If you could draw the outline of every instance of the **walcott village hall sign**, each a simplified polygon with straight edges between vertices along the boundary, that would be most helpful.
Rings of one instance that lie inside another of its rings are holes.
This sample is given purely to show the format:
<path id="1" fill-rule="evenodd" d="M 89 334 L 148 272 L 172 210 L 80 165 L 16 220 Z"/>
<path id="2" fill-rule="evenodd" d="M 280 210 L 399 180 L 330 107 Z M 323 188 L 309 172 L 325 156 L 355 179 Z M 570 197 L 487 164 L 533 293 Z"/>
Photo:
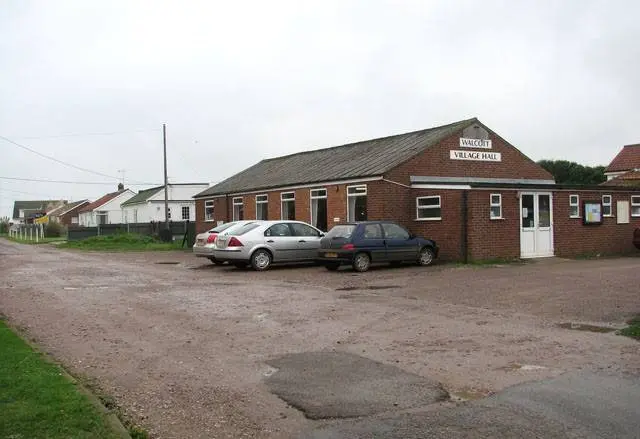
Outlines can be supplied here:
<path id="1" fill-rule="evenodd" d="M 450 152 L 450 159 L 455 160 L 489 161 L 494 162 L 501 162 L 501 153 L 496 152 L 474 151 L 452 150 Z M 460 138 L 460 147 L 469 148 L 492 149 L 492 140 L 465 138 Z"/>

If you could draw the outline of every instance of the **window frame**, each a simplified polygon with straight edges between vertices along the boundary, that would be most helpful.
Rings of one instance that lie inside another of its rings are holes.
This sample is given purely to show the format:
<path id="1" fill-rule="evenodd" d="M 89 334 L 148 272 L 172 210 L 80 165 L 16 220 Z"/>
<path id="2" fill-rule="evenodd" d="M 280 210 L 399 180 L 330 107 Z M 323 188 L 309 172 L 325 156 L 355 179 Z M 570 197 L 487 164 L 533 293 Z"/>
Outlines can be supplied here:
<path id="1" fill-rule="evenodd" d="M 571 218 L 581 218 L 580 211 L 580 198 L 579 194 L 570 194 L 569 197 L 569 205 L 570 209 L 569 216 Z M 577 216 L 572 214 L 572 210 L 575 206 L 577 212 Z M 572 203 L 572 200 L 574 196 L 576 200 L 576 203 Z"/>
<path id="2" fill-rule="evenodd" d="M 428 196 L 420 196 L 416 197 L 416 221 L 442 221 L 442 204 L 441 195 L 430 195 Z M 440 209 L 440 217 L 420 217 L 420 209 Z M 438 205 L 428 206 L 420 206 L 418 201 L 425 199 L 435 199 L 436 197 L 438 200 Z"/>
<path id="3" fill-rule="evenodd" d="M 328 190 L 325 188 L 315 188 L 310 190 L 309 194 L 310 198 L 309 211 L 310 223 L 313 227 L 317 227 L 316 226 L 317 221 L 314 221 L 314 216 L 313 203 L 315 200 L 328 199 Z M 314 192 L 319 192 L 324 190 L 324 195 L 314 195 Z M 327 202 L 327 211 L 328 209 L 328 200 Z M 328 222 L 328 214 L 327 217 L 327 224 Z M 316 214 L 317 216 L 317 211 Z"/>
<path id="4" fill-rule="evenodd" d="M 350 185 L 346 187 L 346 199 L 347 215 L 346 219 L 348 222 L 352 221 L 350 218 L 350 198 L 356 198 L 360 196 L 368 197 L 368 189 L 366 184 L 356 184 L 354 185 Z M 364 193 L 359 193 L 351 194 L 349 193 L 350 189 L 364 189 Z M 356 222 L 355 215 L 353 221 Z M 367 212 L 367 218 L 368 216 L 368 210 Z"/>
<path id="5" fill-rule="evenodd" d="M 631 195 L 630 200 L 630 216 L 633 217 L 640 217 L 640 199 L 640 195 Z M 639 209 L 639 213 L 635 214 L 634 213 L 634 208 L 638 208 Z M 634 202 L 634 198 L 638 200 Z"/>
<path id="6" fill-rule="evenodd" d="M 295 191 L 289 191 L 287 192 L 281 192 L 280 194 L 281 216 L 280 220 L 286 221 L 289 220 L 295 220 Z M 294 210 L 294 218 L 284 218 L 284 203 L 286 202 L 293 202 Z M 284 198 L 284 195 L 293 195 L 293 197 L 291 198 Z"/>
<path id="7" fill-rule="evenodd" d="M 255 212 L 256 220 L 263 220 L 263 219 L 258 218 L 258 205 L 266 205 L 266 217 L 264 220 L 268 219 L 268 194 L 257 194 L 255 197 L 255 201 L 256 207 Z M 264 199 L 259 199 L 260 197 L 264 197 Z"/>
<path id="8" fill-rule="evenodd" d="M 232 200 L 232 221 L 239 221 L 243 219 L 237 218 L 236 217 L 236 206 L 241 206 L 242 210 L 242 217 L 244 217 L 244 206 L 243 197 L 233 197 Z M 241 200 L 238 204 L 237 200 Z"/>
<path id="9" fill-rule="evenodd" d="M 205 200 L 204 205 L 204 221 L 207 222 L 211 222 L 215 221 L 215 200 Z M 210 217 L 207 216 L 207 208 L 211 208 L 212 212 Z"/>
<path id="10" fill-rule="evenodd" d="M 608 194 L 604 194 L 606 195 L 602 195 L 601 203 L 602 205 L 602 216 L 605 217 L 613 217 L 613 199 L 612 195 Z M 605 207 L 609 207 L 609 214 L 605 214 Z M 605 197 L 609 197 L 609 202 L 605 204 Z"/>
<path id="11" fill-rule="evenodd" d="M 190 216 L 191 212 L 190 206 L 186 205 L 182 205 L 184 206 L 181 206 L 181 217 L 182 221 L 185 221 L 190 220 Z M 187 218 L 185 218 L 185 209 L 187 209 Z"/>
<path id="12" fill-rule="evenodd" d="M 493 220 L 497 220 L 504 219 L 503 215 L 502 200 L 502 194 L 500 193 L 494 193 L 490 194 L 490 219 Z M 493 212 L 492 209 L 497 207 L 498 209 L 499 207 L 499 215 L 497 216 L 493 216 Z M 498 203 L 494 203 L 492 198 L 497 196 L 498 198 Z"/>

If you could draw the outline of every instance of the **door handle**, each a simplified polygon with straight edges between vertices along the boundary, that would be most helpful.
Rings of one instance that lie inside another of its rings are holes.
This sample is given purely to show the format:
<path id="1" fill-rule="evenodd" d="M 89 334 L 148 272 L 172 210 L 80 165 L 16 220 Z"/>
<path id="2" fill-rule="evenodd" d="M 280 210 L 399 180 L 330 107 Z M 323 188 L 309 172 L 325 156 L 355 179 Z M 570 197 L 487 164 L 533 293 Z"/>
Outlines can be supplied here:
<path id="1" fill-rule="evenodd" d="M 267 243 L 272 243 L 275 241 L 271 240 L 267 240 Z"/>
<path id="2" fill-rule="evenodd" d="M 306 243 L 306 241 L 304 240 L 300 240 L 297 242 L 302 243 Z"/>

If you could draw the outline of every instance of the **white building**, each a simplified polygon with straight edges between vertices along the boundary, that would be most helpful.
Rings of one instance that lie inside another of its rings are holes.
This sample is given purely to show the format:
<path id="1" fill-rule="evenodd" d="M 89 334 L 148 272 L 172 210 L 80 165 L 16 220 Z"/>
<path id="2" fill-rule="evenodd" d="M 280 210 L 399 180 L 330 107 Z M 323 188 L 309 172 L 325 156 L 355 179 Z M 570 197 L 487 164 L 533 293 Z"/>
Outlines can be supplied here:
<path id="1" fill-rule="evenodd" d="M 79 225 L 83 227 L 94 227 L 100 224 L 119 224 L 124 222 L 121 204 L 136 195 L 131 189 L 124 189 L 124 185 L 118 184 L 118 191 L 107 194 L 83 208 L 79 213 Z"/>
<path id="2" fill-rule="evenodd" d="M 153 188 L 141 191 L 136 195 L 121 204 L 123 215 L 123 222 L 128 223 L 164 222 L 165 218 L 164 205 L 165 196 L 164 186 L 159 186 Z M 195 221 L 195 201 L 192 197 L 196 194 L 208 188 L 208 183 L 189 183 L 171 184 L 168 185 L 168 196 L 169 218 L 173 222 L 182 221 Z"/>

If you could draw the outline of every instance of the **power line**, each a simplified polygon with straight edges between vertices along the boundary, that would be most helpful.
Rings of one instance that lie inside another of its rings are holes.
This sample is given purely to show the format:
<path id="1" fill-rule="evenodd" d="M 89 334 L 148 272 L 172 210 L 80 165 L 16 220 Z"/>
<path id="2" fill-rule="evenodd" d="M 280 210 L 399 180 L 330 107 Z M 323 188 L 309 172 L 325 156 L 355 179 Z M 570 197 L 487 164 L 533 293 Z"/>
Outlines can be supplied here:
<path id="1" fill-rule="evenodd" d="M 90 185 L 113 185 L 113 182 L 93 182 L 71 181 L 58 180 L 40 179 L 24 178 L 14 177 L 10 177 L 0 176 L 0 179 L 20 181 L 36 182 L 55 183 L 67 184 Z M 154 183 L 128 183 L 128 185 L 133 186 L 159 186 L 162 184 Z"/>
<path id="2" fill-rule="evenodd" d="M 73 137 L 96 136 L 106 136 L 122 134 L 140 133 L 147 132 L 159 132 L 161 129 L 148 129 L 144 130 L 125 131 L 115 132 L 110 132 L 88 133 L 74 133 L 55 135 L 43 136 L 21 137 L 12 137 L 15 139 L 30 140 L 43 139 L 58 138 Z"/>
<path id="3" fill-rule="evenodd" d="M 62 161 L 50 156 L 43 154 L 28 147 L 19 143 L 13 141 L 3 136 L 0 136 L 0 139 L 19 147 L 44 158 L 48 159 L 63 165 L 79 170 L 93 174 L 113 179 L 118 180 L 118 177 L 116 177 L 81 167 Z"/>

